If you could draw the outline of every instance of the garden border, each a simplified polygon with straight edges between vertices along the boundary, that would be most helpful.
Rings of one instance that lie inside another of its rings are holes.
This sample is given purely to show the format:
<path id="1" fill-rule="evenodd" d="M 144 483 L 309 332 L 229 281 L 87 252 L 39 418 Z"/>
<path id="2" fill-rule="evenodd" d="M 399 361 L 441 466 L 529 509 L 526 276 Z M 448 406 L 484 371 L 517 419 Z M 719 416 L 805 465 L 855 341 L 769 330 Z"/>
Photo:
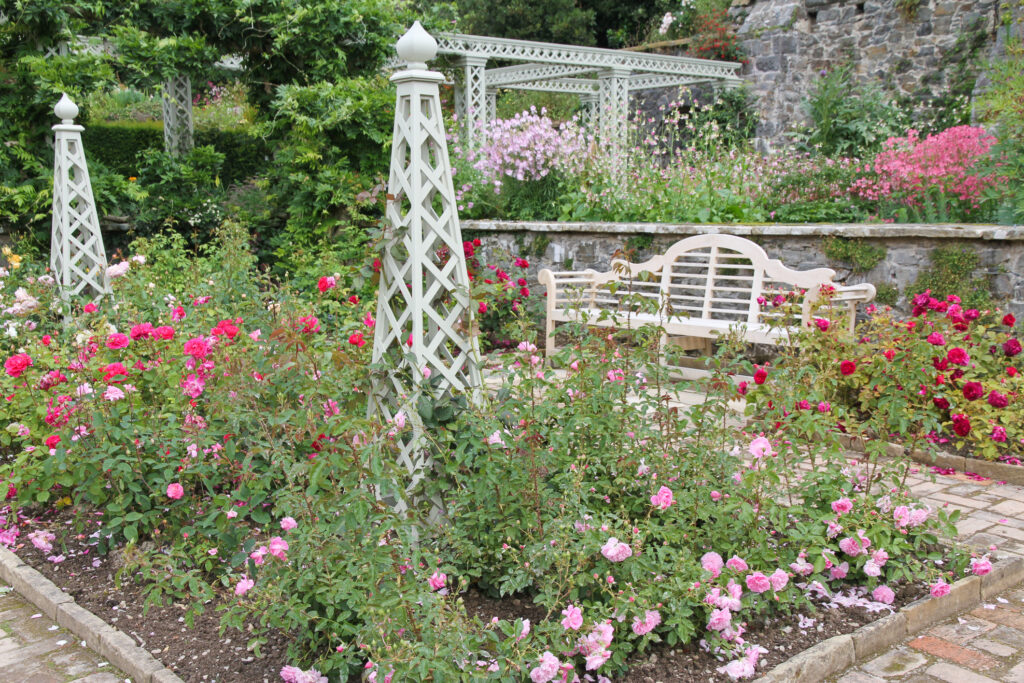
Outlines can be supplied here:
<path id="1" fill-rule="evenodd" d="M 135 683 L 184 683 L 182 679 L 136 643 L 134 639 L 117 629 L 76 603 L 73 597 L 63 591 L 43 575 L 23 561 L 14 553 L 0 546 L 0 578 L 9 583 L 17 593 L 41 610 L 49 617 L 84 641 L 86 645 L 131 677 Z"/>
<path id="2" fill-rule="evenodd" d="M 917 633 L 939 621 L 968 610 L 1024 580 L 1024 558 L 1009 558 L 996 562 L 988 575 L 966 577 L 953 583 L 949 594 L 940 598 L 927 596 L 905 606 L 897 612 L 861 627 L 852 633 L 835 636 L 819 643 L 795 655 L 758 678 L 754 683 L 815 683 L 855 665 Z"/>
<path id="3" fill-rule="evenodd" d="M 922 464 L 954 469 L 963 472 L 972 472 L 996 480 L 1024 487 L 1024 466 L 1006 464 L 996 461 L 989 461 L 941 452 L 932 454 L 919 450 L 910 451 L 908 458 Z M 844 448 L 861 453 L 865 452 L 863 438 L 841 435 L 840 439 Z M 907 455 L 907 449 L 902 445 L 886 442 L 886 455 L 897 458 Z"/>

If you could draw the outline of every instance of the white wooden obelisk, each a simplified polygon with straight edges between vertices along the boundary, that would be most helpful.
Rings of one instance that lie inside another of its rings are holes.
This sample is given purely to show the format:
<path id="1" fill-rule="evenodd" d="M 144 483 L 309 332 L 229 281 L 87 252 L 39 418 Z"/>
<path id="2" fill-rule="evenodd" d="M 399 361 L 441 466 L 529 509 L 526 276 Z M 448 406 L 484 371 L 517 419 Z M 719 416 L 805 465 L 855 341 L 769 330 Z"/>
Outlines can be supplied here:
<path id="1" fill-rule="evenodd" d="M 380 369 L 374 377 L 370 409 L 386 420 L 404 411 L 412 427 L 399 433 L 400 447 L 399 461 L 408 473 L 406 489 L 414 488 L 432 462 L 425 444 L 424 427 L 417 410 L 420 399 L 435 400 L 465 391 L 471 400 L 478 398 L 481 385 L 479 345 L 473 331 L 470 292 L 439 95 L 443 74 L 428 70 L 426 62 L 437 55 L 437 41 L 417 21 L 397 43 L 398 56 L 407 64 L 390 78 L 397 86 L 394 132 L 390 170 L 373 361 Z"/>
<path id="2" fill-rule="evenodd" d="M 54 125 L 54 168 L 50 267 L 64 297 L 80 294 L 88 287 L 96 296 L 110 292 L 106 269 L 107 262 L 81 136 L 82 126 L 73 123 L 80 109 L 64 94 L 53 110 L 62 123 Z"/>

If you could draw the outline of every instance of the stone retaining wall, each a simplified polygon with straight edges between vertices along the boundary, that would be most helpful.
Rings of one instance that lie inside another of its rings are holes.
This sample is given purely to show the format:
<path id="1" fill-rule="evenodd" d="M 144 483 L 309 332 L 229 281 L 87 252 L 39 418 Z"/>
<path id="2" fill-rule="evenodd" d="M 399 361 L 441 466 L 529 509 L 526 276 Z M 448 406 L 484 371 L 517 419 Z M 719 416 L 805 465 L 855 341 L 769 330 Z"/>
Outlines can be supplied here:
<path id="1" fill-rule="evenodd" d="M 864 282 L 897 286 L 903 294 L 912 286 L 919 272 L 930 267 L 930 253 L 937 247 L 961 246 L 978 253 L 980 265 L 977 277 L 990 276 L 994 295 L 1005 302 L 1005 307 L 1016 314 L 1024 316 L 1024 226 L 851 224 L 847 225 L 739 225 L 515 222 L 491 221 L 463 221 L 463 229 L 466 234 L 480 237 L 482 257 L 499 265 L 508 261 L 508 255 L 528 257 L 532 279 L 540 268 L 608 270 L 611 259 L 626 246 L 635 248 L 634 261 L 643 261 L 684 237 L 706 233 L 719 233 L 745 236 L 761 244 L 771 257 L 780 259 L 787 266 L 801 270 L 824 266 L 837 270 L 836 281 L 852 284 Z M 867 273 L 856 273 L 844 264 L 830 261 L 823 251 L 827 239 L 836 236 L 861 239 L 886 248 L 886 257 Z"/>

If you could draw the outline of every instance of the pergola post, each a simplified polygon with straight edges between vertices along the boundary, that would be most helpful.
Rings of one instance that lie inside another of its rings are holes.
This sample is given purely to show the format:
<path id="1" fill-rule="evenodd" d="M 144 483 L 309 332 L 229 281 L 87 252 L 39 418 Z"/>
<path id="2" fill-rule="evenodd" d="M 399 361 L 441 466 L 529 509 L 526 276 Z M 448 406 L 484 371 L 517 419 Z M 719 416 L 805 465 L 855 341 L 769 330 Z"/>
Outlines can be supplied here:
<path id="1" fill-rule="evenodd" d="M 193 136 L 193 116 L 191 78 L 184 74 L 179 74 L 165 81 L 162 96 L 163 125 L 165 150 L 174 156 L 180 156 L 192 150 L 194 145 Z"/>
<path id="2" fill-rule="evenodd" d="M 497 97 L 498 93 L 497 88 L 487 88 L 486 93 L 486 105 L 485 120 L 488 125 L 495 119 L 497 118 Z"/>
<path id="3" fill-rule="evenodd" d="M 466 392 L 474 402 L 480 398 L 481 379 L 478 340 L 473 331 L 473 310 L 438 88 L 444 75 L 428 69 L 426 62 L 436 56 L 437 43 L 417 21 L 397 43 L 398 55 L 407 65 L 390 78 L 397 86 L 394 129 L 382 252 L 376 324 L 372 360 L 376 370 L 372 381 L 369 411 L 387 421 L 398 421 L 401 412 L 411 428 L 395 433 L 400 451 L 397 459 L 409 476 L 395 486 L 410 491 L 428 473 L 431 460 L 418 407 L 422 398 L 430 402 Z"/>
<path id="4" fill-rule="evenodd" d="M 106 271 L 107 262 L 81 136 L 82 126 L 73 124 L 80 109 L 64 94 L 53 110 L 62 123 L 54 125 L 54 168 L 50 267 L 64 297 L 79 294 L 88 287 L 97 295 L 109 293 L 109 286 Z"/>
<path id="5" fill-rule="evenodd" d="M 470 55 L 461 57 L 456 63 L 462 70 L 462 77 L 461 86 L 464 111 L 463 123 L 466 130 L 467 142 L 472 149 L 478 148 L 482 140 L 481 134 L 485 124 L 487 114 L 486 57 Z"/>
<path id="6" fill-rule="evenodd" d="M 600 89 L 599 94 L 599 129 L 608 144 L 624 146 L 626 141 L 628 108 L 629 104 L 629 82 L 630 70 L 622 67 L 612 67 L 601 72 L 599 76 Z"/>
<path id="7" fill-rule="evenodd" d="M 582 94 L 580 97 L 582 108 L 580 120 L 584 127 L 591 130 L 597 125 L 598 119 L 599 96 L 597 92 Z"/>

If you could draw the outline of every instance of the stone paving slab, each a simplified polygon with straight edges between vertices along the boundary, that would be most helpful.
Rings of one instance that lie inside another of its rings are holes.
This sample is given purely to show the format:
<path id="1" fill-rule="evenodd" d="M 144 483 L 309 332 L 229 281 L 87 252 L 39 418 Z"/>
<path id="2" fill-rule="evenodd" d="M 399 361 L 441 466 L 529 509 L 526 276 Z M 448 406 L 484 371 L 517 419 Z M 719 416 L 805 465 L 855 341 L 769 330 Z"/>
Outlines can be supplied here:
<path id="1" fill-rule="evenodd" d="M 0 581 L 0 681 L 25 683 L 130 683 L 130 679 L 103 658 L 89 649 L 71 633 L 57 624 L 12 589 L 10 585 Z"/>

